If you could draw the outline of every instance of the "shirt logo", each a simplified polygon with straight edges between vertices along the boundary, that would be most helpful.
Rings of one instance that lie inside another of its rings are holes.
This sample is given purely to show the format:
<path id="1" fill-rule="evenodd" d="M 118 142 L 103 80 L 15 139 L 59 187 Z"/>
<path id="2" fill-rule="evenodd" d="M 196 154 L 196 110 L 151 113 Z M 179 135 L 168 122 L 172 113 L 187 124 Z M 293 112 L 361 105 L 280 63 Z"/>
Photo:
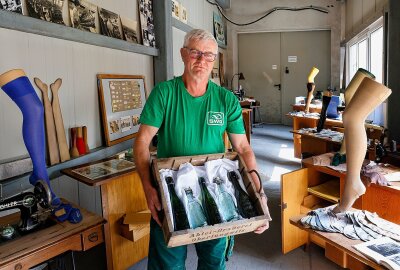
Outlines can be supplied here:
<path id="1" fill-rule="evenodd" d="M 221 126 L 224 125 L 224 113 L 220 112 L 211 112 L 211 111 L 207 113 L 207 124 L 210 125 L 217 125 Z"/>

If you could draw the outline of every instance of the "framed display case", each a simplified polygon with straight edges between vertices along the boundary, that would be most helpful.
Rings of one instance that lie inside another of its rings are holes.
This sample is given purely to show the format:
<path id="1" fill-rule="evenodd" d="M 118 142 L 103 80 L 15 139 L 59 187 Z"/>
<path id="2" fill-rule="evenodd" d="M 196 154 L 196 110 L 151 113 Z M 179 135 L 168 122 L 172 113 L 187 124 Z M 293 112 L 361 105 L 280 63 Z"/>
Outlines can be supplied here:
<path id="1" fill-rule="evenodd" d="M 97 76 L 101 114 L 105 141 L 107 146 L 113 145 L 129 139 L 133 138 L 139 129 L 139 118 L 145 104 L 146 98 L 145 80 L 144 76 L 134 75 L 97 74 Z"/>

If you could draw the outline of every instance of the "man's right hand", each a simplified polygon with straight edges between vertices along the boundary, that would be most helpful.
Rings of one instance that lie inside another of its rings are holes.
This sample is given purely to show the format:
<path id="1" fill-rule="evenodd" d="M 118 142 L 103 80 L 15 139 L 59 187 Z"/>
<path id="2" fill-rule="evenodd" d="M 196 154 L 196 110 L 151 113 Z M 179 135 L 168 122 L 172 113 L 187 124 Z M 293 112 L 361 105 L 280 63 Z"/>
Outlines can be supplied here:
<path id="1" fill-rule="evenodd" d="M 161 228 L 162 225 L 161 222 L 159 218 L 158 211 L 161 211 L 162 208 L 160 202 L 157 191 L 154 187 L 150 186 L 144 188 L 145 196 L 146 196 L 147 204 L 153 218 Z"/>

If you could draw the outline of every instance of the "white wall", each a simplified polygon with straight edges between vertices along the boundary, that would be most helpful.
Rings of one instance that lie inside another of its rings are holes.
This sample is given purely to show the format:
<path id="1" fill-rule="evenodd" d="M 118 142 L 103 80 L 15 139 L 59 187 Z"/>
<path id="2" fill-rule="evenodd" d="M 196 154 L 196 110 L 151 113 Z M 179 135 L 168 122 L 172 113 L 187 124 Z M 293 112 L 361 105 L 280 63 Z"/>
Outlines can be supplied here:
<path id="1" fill-rule="evenodd" d="M 356 35 L 381 16 L 383 15 L 383 10 L 388 4 L 389 0 L 353 0 L 351 1 L 346 1 L 345 8 L 345 16 L 343 16 L 345 27 L 342 36 L 344 35 L 344 39 L 347 41 L 354 37 Z"/>
<path id="2" fill-rule="evenodd" d="M 260 17 L 268 10 L 275 7 L 301 7 L 310 5 L 323 7 L 329 10 L 329 14 L 308 10 L 295 12 L 291 11 L 276 11 L 260 21 L 254 24 L 247 26 L 238 26 L 228 23 L 228 48 L 227 73 L 229 79 L 233 74 L 237 72 L 238 59 L 237 56 L 237 33 L 272 32 L 310 30 L 324 29 L 331 30 L 331 85 L 339 87 L 339 81 L 340 41 L 341 3 L 335 0 L 312 0 L 308 1 L 290 0 L 278 1 L 280 0 L 271 0 L 267 1 L 261 0 L 253 0 L 243 1 L 233 0 L 231 3 L 231 8 L 227 13 L 228 17 L 237 22 L 244 23 L 251 21 Z"/>

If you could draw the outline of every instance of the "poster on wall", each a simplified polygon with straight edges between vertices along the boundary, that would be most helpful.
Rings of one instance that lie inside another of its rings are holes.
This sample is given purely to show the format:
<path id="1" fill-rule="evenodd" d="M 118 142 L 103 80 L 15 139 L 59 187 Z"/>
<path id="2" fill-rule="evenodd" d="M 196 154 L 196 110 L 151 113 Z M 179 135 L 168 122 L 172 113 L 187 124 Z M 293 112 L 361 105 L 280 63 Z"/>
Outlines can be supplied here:
<path id="1" fill-rule="evenodd" d="M 122 31 L 120 22 L 120 18 L 118 14 L 112 12 L 102 8 L 99 8 L 99 21 L 101 30 L 101 34 L 111 37 L 115 38 L 122 39 Z"/>
<path id="2" fill-rule="evenodd" d="M 141 31 L 143 43 L 143 45 L 148 46 L 155 47 L 156 45 L 154 26 L 154 23 L 152 9 L 152 0 L 139 0 L 139 7 L 140 19 Z"/>
<path id="3" fill-rule="evenodd" d="M 22 7 L 21 0 L 0 0 L 0 9 L 5 10 L 6 10 L 22 14 Z"/>
<path id="4" fill-rule="evenodd" d="M 99 95 L 103 125 L 103 130 L 107 147 L 129 139 L 133 138 L 139 129 L 139 118 L 145 104 L 146 98 L 146 94 L 144 76 L 134 75 L 97 74 Z"/>
<path id="5" fill-rule="evenodd" d="M 90 3 L 84 0 L 69 0 L 69 10 L 72 27 L 85 31 L 96 33 L 100 33 L 99 25 L 97 15 L 97 6 Z"/>
<path id="6" fill-rule="evenodd" d="M 63 3 L 64 5 L 64 0 L 26 0 L 26 4 L 29 16 L 35 18 L 50 22 L 59 24 L 66 25 L 66 20 L 64 20 L 62 13 Z"/>
<path id="7" fill-rule="evenodd" d="M 225 47 L 226 45 L 226 33 L 225 24 L 222 20 L 221 16 L 218 13 L 214 12 L 213 12 L 213 20 L 214 36 L 219 46 Z"/>

